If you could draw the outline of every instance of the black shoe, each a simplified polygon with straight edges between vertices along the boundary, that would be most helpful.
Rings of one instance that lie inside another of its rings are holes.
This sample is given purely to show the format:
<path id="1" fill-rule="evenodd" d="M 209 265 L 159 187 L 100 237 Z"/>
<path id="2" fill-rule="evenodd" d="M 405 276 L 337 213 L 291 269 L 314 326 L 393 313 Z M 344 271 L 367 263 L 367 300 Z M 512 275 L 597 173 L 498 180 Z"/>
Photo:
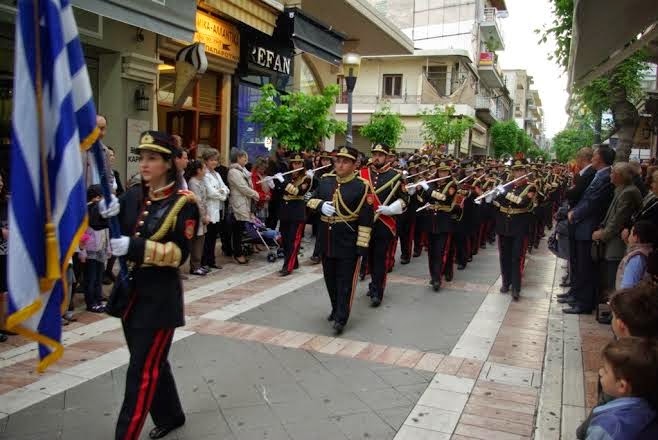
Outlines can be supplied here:
<path id="1" fill-rule="evenodd" d="M 286 269 L 281 269 L 279 272 L 280 276 L 283 277 L 287 276 L 291 274 L 291 272 Z"/>
<path id="2" fill-rule="evenodd" d="M 335 320 L 333 312 L 329 315 L 328 314 L 327 321 L 332 322 Z"/>
<path id="3" fill-rule="evenodd" d="M 499 291 L 501 293 L 508 293 L 510 288 L 510 286 L 508 285 L 502 285 Z"/>
<path id="4" fill-rule="evenodd" d="M 486 243 L 487 242 L 483 243 L 480 245 L 481 250 L 482 249 L 486 249 L 487 248 Z"/>
<path id="5" fill-rule="evenodd" d="M 210 267 L 206 266 L 201 266 L 200 269 L 207 273 L 211 273 L 212 271 L 212 269 Z"/>
<path id="6" fill-rule="evenodd" d="M 575 304 L 568 308 L 564 308 L 562 311 L 566 314 L 591 314 L 592 310 L 590 308 L 589 310 L 579 305 Z"/>
<path id="7" fill-rule="evenodd" d="M 518 289 L 514 289 L 513 287 L 512 292 L 512 297 L 514 301 L 518 301 L 520 297 L 520 290 Z"/>
<path id="8" fill-rule="evenodd" d="M 174 430 L 182 426 L 183 426 L 184 422 L 180 424 L 175 426 L 167 427 L 156 427 L 152 429 L 149 433 L 149 438 L 152 439 L 159 439 L 165 437 L 169 433 Z"/>
<path id="9" fill-rule="evenodd" d="M 459 269 L 460 271 L 465 269 L 466 267 L 466 265 L 464 264 L 459 264 L 457 267 L 458 271 Z"/>
<path id="10" fill-rule="evenodd" d="M 563 304 L 567 303 L 571 305 L 572 304 L 576 302 L 576 298 L 572 296 L 568 296 L 563 298 L 558 298 L 557 301 L 559 304 Z"/>
<path id="11" fill-rule="evenodd" d="M 559 286 L 562 287 L 570 287 L 571 285 L 572 284 L 568 281 L 564 281 L 560 282 Z"/>
<path id="12" fill-rule="evenodd" d="M 376 308 L 380 306 L 382 301 L 381 299 L 375 296 L 372 296 L 371 299 L 371 306 L 372 308 Z"/>
<path id="13" fill-rule="evenodd" d="M 343 333 L 344 328 L 344 324 L 342 324 L 338 322 L 334 322 L 333 328 L 336 335 L 339 335 Z"/>
<path id="14" fill-rule="evenodd" d="M 310 259 L 313 265 L 318 264 L 321 262 L 321 258 L 318 256 L 312 256 Z"/>
<path id="15" fill-rule="evenodd" d="M 8 336 L 4 334 L 0 334 L 0 342 L 5 342 L 6 340 L 7 342 Z"/>
<path id="16" fill-rule="evenodd" d="M 422 252 L 422 250 L 420 251 L 416 251 L 413 253 L 413 257 L 416 258 L 421 256 Z"/>
<path id="17" fill-rule="evenodd" d="M 445 279 L 447 282 L 451 282 L 453 279 L 453 274 L 451 273 L 449 274 L 445 274 Z"/>
<path id="18" fill-rule="evenodd" d="M 110 285 L 114 283 L 115 282 L 115 278 L 113 274 L 109 273 L 104 273 L 103 278 L 102 284 L 105 285 Z"/>
<path id="19" fill-rule="evenodd" d="M 473 256 L 469 256 L 467 259 L 467 263 L 470 262 L 474 261 L 473 260 Z M 478 254 L 476 253 L 472 255 Z"/>
<path id="20" fill-rule="evenodd" d="M 405 265 L 410 263 L 410 258 L 408 257 L 401 257 L 400 264 Z"/>
<path id="21" fill-rule="evenodd" d="M 363 281 L 365 278 L 366 274 L 364 273 L 360 273 L 359 277 L 360 281 Z"/>
<path id="22" fill-rule="evenodd" d="M 222 266 L 215 263 L 208 265 L 209 268 L 216 269 L 222 269 Z"/>
<path id="23" fill-rule="evenodd" d="M 440 282 L 438 281 L 432 281 L 431 283 L 432 289 L 436 292 L 438 292 L 440 289 Z"/>
<path id="24" fill-rule="evenodd" d="M 555 296 L 559 299 L 561 298 L 565 298 L 573 296 L 569 292 L 565 292 L 567 293 L 558 294 Z"/>

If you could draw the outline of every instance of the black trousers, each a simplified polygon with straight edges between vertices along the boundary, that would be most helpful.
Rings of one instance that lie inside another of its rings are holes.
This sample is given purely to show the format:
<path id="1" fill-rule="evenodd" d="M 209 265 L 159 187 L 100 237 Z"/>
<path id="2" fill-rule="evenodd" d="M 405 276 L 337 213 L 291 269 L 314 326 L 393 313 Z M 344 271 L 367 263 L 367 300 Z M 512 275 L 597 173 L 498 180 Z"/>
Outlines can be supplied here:
<path id="1" fill-rule="evenodd" d="M 124 326 L 124 333 L 130 354 L 130 359 L 126 379 L 125 393 L 116 428 L 115 440 L 134 440 L 138 439 L 147 415 L 150 413 L 155 425 L 164 427 L 181 425 L 186 421 L 177 391 L 170 365 L 167 359 L 168 353 L 171 346 L 174 329 L 140 329 L 128 328 Z"/>
<path id="2" fill-rule="evenodd" d="M 298 266 L 298 259 L 297 257 L 304 231 L 305 223 L 301 222 L 297 222 L 281 221 L 280 230 L 282 237 L 284 256 L 285 256 L 282 270 L 286 270 L 291 273 Z"/>
<path id="3" fill-rule="evenodd" d="M 332 314 L 336 322 L 345 325 L 349 317 L 355 292 L 358 273 L 358 265 L 361 259 L 354 256 L 340 258 L 328 257 L 324 256 L 322 262 L 324 279 L 331 302 Z"/>
<path id="4" fill-rule="evenodd" d="M 453 263 L 449 259 L 450 249 L 452 246 L 453 237 L 451 233 L 440 233 L 438 234 L 429 234 L 428 264 L 431 281 L 441 283 L 441 279 L 442 275 L 445 271 L 446 266 Z"/>
<path id="5" fill-rule="evenodd" d="M 469 234 L 465 231 L 462 230 L 454 233 L 454 240 L 456 251 L 456 260 L 458 264 L 466 266 L 468 262 L 468 257 L 470 257 L 470 251 Z"/>
<path id="6" fill-rule="evenodd" d="M 498 235 L 499 257 L 503 286 L 511 286 L 513 290 L 521 291 L 521 283 L 525 261 L 525 256 L 528 244 L 528 235 L 522 235 L 506 236 Z"/>
<path id="7" fill-rule="evenodd" d="M 233 256 L 238 257 L 244 256 L 243 255 L 242 239 L 244 231 L 244 221 L 239 221 L 234 219 L 231 225 L 231 230 L 232 250 Z"/>
<path id="8" fill-rule="evenodd" d="M 480 226 L 481 225 L 477 224 L 471 227 L 468 239 L 469 239 L 470 253 L 471 257 L 478 254 L 479 249 L 480 245 Z"/>
<path id="9" fill-rule="evenodd" d="M 398 223 L 397 227 L 399 238 L 401 250 L 401 259 L 410 259 L 412 254 L 412 248 L 414 228 L 415 218 L 408 216 L 404 216 L 406 217 L 401 217 L 401 219 Z"/>
<path id="10" fill-rule="evenodd" d="M 599 264 L 594 263 L 592 259 L 592 240 L 574 240 L 574 250 L 575 250 L 573 271 L 572 274 L 576 276 L 572 281 L 572 287 L 569 291 L 575 296 L 577 304 L 586 310 L 593 310 L 595 307 L 600 284 L 599 271 Z"/>
<path id="11" fill-rule="evenodd" d="M 217 238 L 220 230 L 221 222 L 215 223 L 207 223 L 207 230 L 204 241 L 203 254 L 202 253 L 201 266 L 210 266 L 216 264 L 215 251 Z"/>
<path id="12" fill-rule="evenodd" d="M 219 222 L 219 232 L 221 243 L 222 249 L 222 253 L 226 256 L 233 256 L 232 249 L 232 233 L 230 223 L 224 219 Z"/>
<path id="13" fill-rule="evenodd" d="M 102 285 L 104 270 L 104 266 L 103 262 L 93 259 L 87 259 L 85 265 L 85 276 L 84 280 L 85 290 L 84 296 L 87 309 L 88 310 L 95 305 L 100 303 L 103 298 L 102 295 Z"/>
<path id="14" fill-rule="evenodd" d="M 395 238 L 389 229 L 379 221 L 374 226 L 369 248 L 368 261 L 368 266 L 371 276 L 371 281 L 369 287 L 369 291 L 373 297 L 379 298 L 381 300 L 383 297 L 387 277 L 387 273 L 392 264 L 391 261 L 391 247 Z"/>

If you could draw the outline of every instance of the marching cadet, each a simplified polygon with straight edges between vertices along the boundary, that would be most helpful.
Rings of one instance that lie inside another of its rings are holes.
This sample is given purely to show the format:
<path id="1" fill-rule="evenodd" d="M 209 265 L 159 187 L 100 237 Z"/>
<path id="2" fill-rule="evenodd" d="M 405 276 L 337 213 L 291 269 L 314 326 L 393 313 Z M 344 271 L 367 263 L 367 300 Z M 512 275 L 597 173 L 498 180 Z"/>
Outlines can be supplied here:
<path id="1" fill-rule="evenodd" d="M 324 174 L 333 172 L 333 158 L 331 154 L 325 151 L 321 154 L 320 161 L 320 165 L 323 167 L 328 167 L 318 170 L 314 175 L 314 181 L 315 183 L 312 188 L 314 192 L 319 182 Z M 320 253 L 320 247 L 319 240 L 316 239 L 313 254 L 310 259 L 313 264 L 318 264 L 321 262 Z M 312 214 L 313 220 L 313 234 L 317 237 L 317 232 L 321 221 L 319 213 L 316 212 Z"/>
<path id="2" fill-rule="evenodd" d="M 413 239 L 415 223 L 416 212 L 415 210 L 419 207 L 414 197 L 409 194 L 408 186 L 411 184 L 411 180 L 416 177 L 410 177 L 402 187 L 402 191 L 406 194 L 409 201 L 408 209 L 403 213 L 396 217 L 401 251 L 400 264 L 409 264 L 411 259 Z M 418 169 L 415 162 L 409 161 L 407 170 L 408 176 L 412 176 L 416 173 Z"/>
<path id="3" fill-rule="evenodd" d="M 357 151 L 351 147 L 341 147 L 336 155 L 335 173 L 328 173 L 323 176 L 315 193 L 307 204 L 307 208 L 321 212 L 321 223 L 317 239 L 320 241 L 324 280 L 329 294 L 332 310 L 327 320 L 334 322 L 333 327 L 337 335 L 342 332 L 348 320 L 352 305 L 361 258 L 367 254 L 372 230 L 374 197 L 369 190 L 369 184 L 356 174 Z"/>
<path id="4" fill-rule="evenodd" d="M 429 216 L 428 210 L 424 210 L 416 213 L 416 218 L 414 234 L 414 248 L 413 257 L 419 257 L 422 253 L 423 247 L 427 245 L 427 223 Z M 425 180 L 430 180 L 435 176 L 436 170 L 436 164 L 432 161 L 423 158 L 420 163 L 419 167 L 419 171 L 424 173 L 420 176 Z M 416 191 L 416 197 L 417 203 L 419 208 L 425 204 L 424 198 L 422 192 Z"/>
<path id="5" fill-rule="evenodd" d="M 376 212 L 374 216 L 374 222 L 367 262 L 371 276 L 371 281 L 368 291 L 368 295 L 371 299 L 371 307 L 378 307 L 382 302 L 387 273 L 391 265 L 391 260 L 394 256 L 391 251 L 392 245 L 397 239 L 397 227 L 395 217 L 403 213 L 407 205 L 401 187 L 402 182 L 401 175 L 392 169 L 387 159 L 390 155 L 390 147 L 385 144 L 377 144 L 371 149 L 372 159 L 370 166 L 362 169 L 359 174 L 370 185 L 374 200 L 373 208 Z"/>
<path id="6" fill-rule="evenodd" d="M 455 232 L 454 241 L 455 245 L 457 266 L 458 270 L 464 270 L 469 262 L 472 261 L 473 250 L 472 235 L 474 217 L 473 198 L 473 190 L 470 182 L 473 169 L 470 160 L 465 160 L 460 167 L 464 174 L 459 175 L 461 183 L 457 184 L 457 203 L 461 208 L 458 213 L 452 215 L 455 221 Z"/>
<path id="7" fill-rule="evenodd" d="M 175 328 L 184 325 L 183 294 L 179 268 L 188 257 L 189 240 L 194 236 L 199 218 L 199 212 L 192 192 L 179 190 L 178 172 L 173 159 L 175 148 L 167 134 L 155 131 L 148 131 L 142 134 L 138 148 L 141 184 L 131 187 L 118 202 L 115 198 L 107 209 L 104 202 L 99 203 L 99 213 L 104 219 L 118 214 L 122 237 L 111 239 L 112 255 L 126 258 L 131 268 L 127 287 L 118 280 L 108 303 L 108 313 L 120 317 L 130 356 L 126 379 L 125 393 L 116 428 L 115 439 L 138 439 L 147 414 L 151 414 L 155 426 L 148 435 L 153 439 L 161 438 L 185 423 L 185 418 L 167 357 Z"/>
<path id="8" fill-rule="evenodd" d="M 530 212 L 537 188 L 525 178 L 510 185 L 499 185 L 496 189 L 498 194 L 493 203 L 497 209 L 496 218 L 496 232 L 499 242 L 499 255 L 502 279 L 501 293 L 507 293 L 511 286 L 513 300 L 518 300 L 520 295 L 522 274 L 524 269 L 525 257 L 528 244 L 528 234 L 532 215 Z M 512 165 L 512 178 L 516 179 L 525 176 L 527 172 L 527 164 L 523 158 L 517 158 Z"/>
<path id="9" fill-rule="evenodd" d="M 428 261 L 431 279 L 430 283 L 434 291 L 440 291 L 442 275 L 446 274 L 446 281 L 451 281 L 453 273 L 453 262 L 449 257 L 453 243 L 453 234 L 455 230 L 455 223 L 454 216 L 459 214 L 460 208 L 456 203 L 455 197 L 457 193 L 457 188 L 454 180 L 451 175 L 451 167 L 444 160 L 438 164 L 438 178 L 444 179 L 430 184 L 422 182 L 423 190 L 422 196 L 428 208 L 422 211 L 428 211 L 426 224 L 429 242 Z"/>
<path id="10" fill-rule="evenodd" d="M 295 154 L 289 161 L 293 173 L 286 175 L 281 183 L 282 201 L 280 213 L 280 229 L 284 252 L 284 263 L 279 275 L 284 276 L 291 274 L 294 269 L 298 268 L 298 261 L 297 257 L 304 231 L 306 220 L 306 209 L 304 199 L 305 194 L 309 191 L 312 184 L 313 174 L 312 170 L 305 171 L 304 158 L 299 154 Z"/>

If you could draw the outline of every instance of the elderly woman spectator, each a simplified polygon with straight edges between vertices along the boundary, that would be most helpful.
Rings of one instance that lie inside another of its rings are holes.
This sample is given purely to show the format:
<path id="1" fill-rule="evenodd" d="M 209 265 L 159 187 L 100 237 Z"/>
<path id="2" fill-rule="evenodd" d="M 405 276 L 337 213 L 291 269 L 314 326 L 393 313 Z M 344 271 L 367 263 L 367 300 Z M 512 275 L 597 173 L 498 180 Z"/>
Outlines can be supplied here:
<path id="1" fill-rule="evenodd" d="M 274 183 L 272 179 L 262 180 L 266 178 L 266 173 L 268 166 L 268 159 L 261 157 L 256 160 L 252 170 L 252 185 L 259 195 L 259 200 L 256 205 L 256 215 L 260 220 L 265 221 L 268 216 L 268 203 L 271 197 L 271 191 L 274 186 Z"/>
<path id="2" fill-rule="evenodd" d="M 229 201 L 233 217 L 232 232 L 232 247 L 234 260 L 239 264 L 246 264 L 249 262 L 243 254 L 241 245 L 245 222 L 250 221 L 252 212 L 252 201 L 259 201 L 259 194 L 253 187 L 251 179 L 251 174 L 244 168 L 248 161 L 248 154 L 243 150 L 234 148 L 231 150 L 230 159 L 231 163 L 227 178 L 231 192 Z"/>
<path id="3" fill-rule="evenodd" d="M 592 234 L 592 240 L 597 242 L 604 247 L 599 251 L 601 271 L 604 275 L 603 290 L 614 289 L 616 273 L 620 262 L 625 255 L 626 245 L 622 239 L 621 234 L 622 230 L 632 216 L 641 206 L 642 198 L 639 190 L 633 183 L 634 172 L 629 162 L 616 162 L 613 167 L 610 179 L 615 187 L 614 195 L 599 229 L 595 230 Z"/>
<path id="4" fill-rule="evenodd" d="M 622 238 L 627 244 L 630 231 L 634 224 L 639 221 L 648 221 L 653 222 L 654 226 L 658 226 L 658 169 L 656 169 L 647 178 L 647 184 L 651 190 L 644 196 L 640 209 L 632 215 L 622 232 Z"/>
<path id="5" fill-rule="evenodd" d="M 219 162 L 219 154 L 217 150 L 211 149 L 207 149 L 202 152 L 202 157 L 206 170 L 203 180 L 206 188 L 207 196 L 207 210 L 208 220 L 206 236 L 205 237 L 203 255 L 201 264 L 210 268 L 221 268 L 216 262 L 215 252 L 217 237 L 221 230 L 223 216 L 225 209 L 225 202 L 231 192 L 220 176 L 215 170 Z"/>
<path id="6" fill-rule="evenodd" d="M 633 183 L 639 190 L 642 196 L 645 197 L 649 191 L 645 185 L 645 181 L 642 174 L 642 167 L 639 161 L 634 160 L 629 162 L 630 165 L 633 172 Z"/>
<path id="7" fill-rule="evenodd" d="M 207 191 L 204 179 L 206 172 L 206 168 L 204 163 L 198 160 L 193 160 L 189 162 L 186 171 L 186 175 L 189 190 L 195 194 L 200 216 L 200 220 L 194 236 L 190 241 L 190 275 L 205 276 L 211 269 L 201 265 L 206 231 L 206 226 L 209 222 L 209 218 L 207 210 Z"/>

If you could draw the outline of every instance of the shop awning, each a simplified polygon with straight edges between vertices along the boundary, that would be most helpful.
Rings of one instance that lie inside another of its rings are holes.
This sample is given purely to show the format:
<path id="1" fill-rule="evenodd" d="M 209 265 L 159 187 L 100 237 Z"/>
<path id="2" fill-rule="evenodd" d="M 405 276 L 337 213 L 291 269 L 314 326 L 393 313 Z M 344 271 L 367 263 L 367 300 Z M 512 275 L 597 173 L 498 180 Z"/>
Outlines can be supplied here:
<path id="1" fill-rule="evenodd" d="M 343 44 L 345 36 L 331 29 L 319 21 L 305 14 L 297 8 L 287 8 L 284 13 L 280 16 L 276 27 L 289 35 L 295 48 L 307 53 L 315 56 L 333 65 L 340 65 L 343 51 Z"/>
<path id="2" fill-rule="evenodd" d="M 586 84 L 609 71 L 641 47 L 649 45 L 658 40 L 658 2 L 654 0 L 575 0 L 571 50 L 569 62 L 569 84 L 578 87 Z M 639 34 L 643 34 L 639 41 L 631 43 Z"/>
<path id="3" fill-rule="evenodd" d="M 207 6 L 219 12 L 245 24 L 266 34 L 271 36 L 275 29 L 277 18 L 283 10 L 283 5 L 277 1 L 273 0 L 204 0 L 200 2 L 201 6 Z"/>
<path id="4" fill-rule="evenodd" d="M 191 42 L 196 28 L 195 20 L 196 0 L 168 0 L 162 3 L 151 0 L 72 0 L 73 5 L 82 9 L 99 15 L 162 35 L 182 41 Z"/>

